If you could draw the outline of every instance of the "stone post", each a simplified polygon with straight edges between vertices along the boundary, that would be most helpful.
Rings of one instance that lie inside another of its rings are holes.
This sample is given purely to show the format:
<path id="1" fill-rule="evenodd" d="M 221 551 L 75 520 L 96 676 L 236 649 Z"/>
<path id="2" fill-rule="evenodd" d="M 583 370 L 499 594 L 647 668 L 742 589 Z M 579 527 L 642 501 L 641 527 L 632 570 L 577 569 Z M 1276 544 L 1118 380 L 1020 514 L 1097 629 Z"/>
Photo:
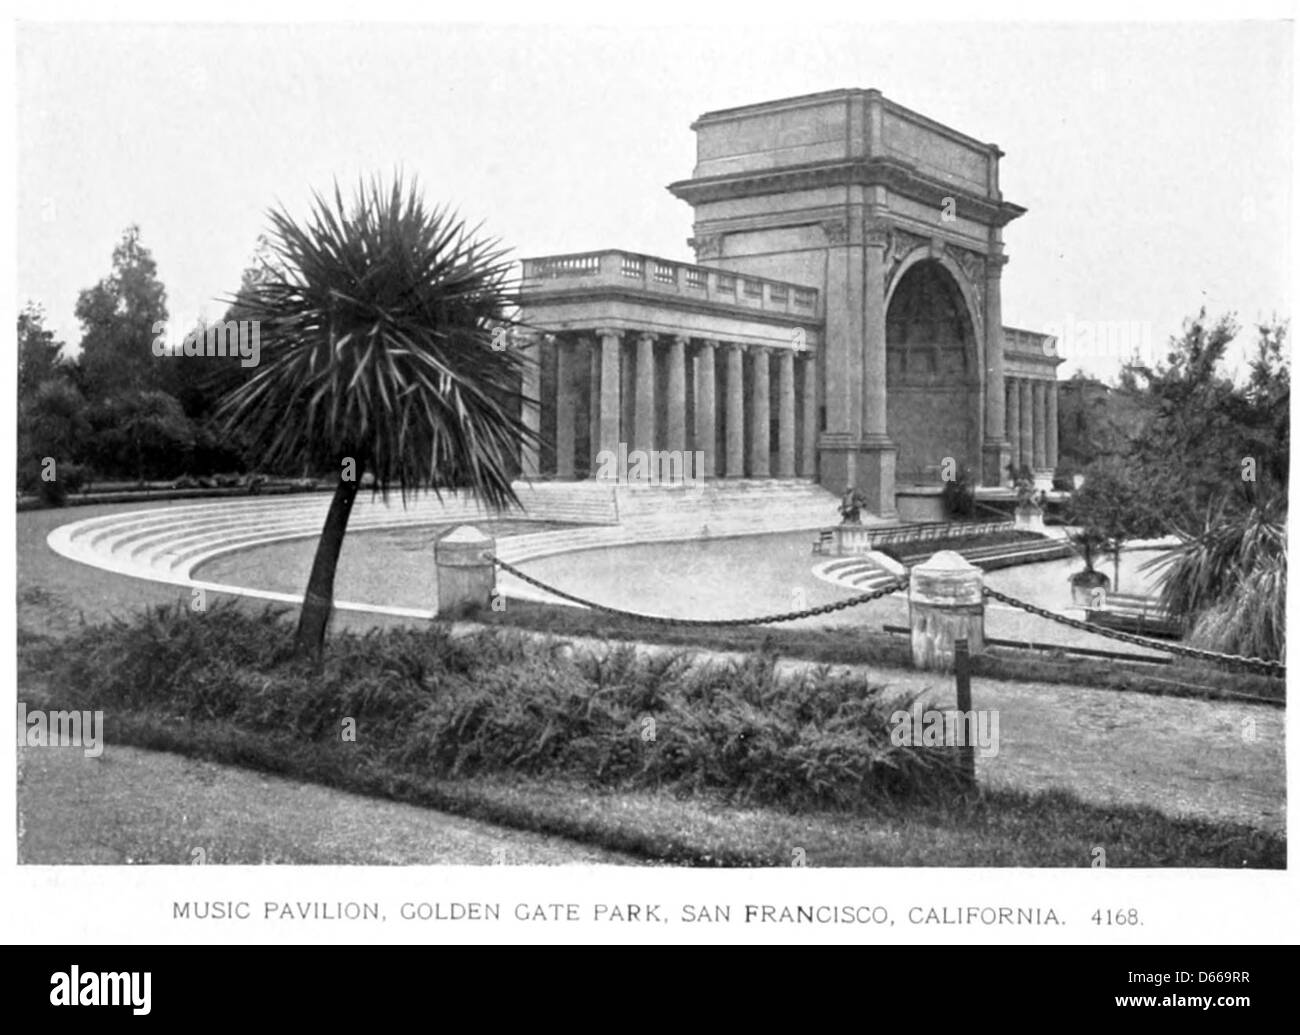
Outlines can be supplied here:
<path id="1" fill-rule="evenodd" d="M 437 613 L 441 616 L 454 616 L 471 607 L 489 607 L 495 587 L 495 565 L 483 555 L 495 552 L 495 539 L 482 533 L 474 526 L 462 525 L 435 542 L 435 563 L 437 583 Z"/>
<path id="2" fill-rule="evenodd" d="M 909 605 L 913 664 L 917 669 L 951 671 L 954 661 L 954 644 L 958 638 L 967 638 L 972 654 L 983 650 L 984 625 L 983 572 L 957 553 L 952 551 L 941 551 L 911 569 L 909 585 Z"/>

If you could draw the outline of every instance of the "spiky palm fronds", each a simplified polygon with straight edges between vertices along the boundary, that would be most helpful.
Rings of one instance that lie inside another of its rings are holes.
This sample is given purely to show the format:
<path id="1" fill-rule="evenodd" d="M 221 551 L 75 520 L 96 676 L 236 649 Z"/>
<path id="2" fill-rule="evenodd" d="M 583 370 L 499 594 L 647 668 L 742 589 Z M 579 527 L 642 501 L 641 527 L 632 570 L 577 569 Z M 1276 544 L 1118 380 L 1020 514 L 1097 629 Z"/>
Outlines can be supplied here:
<path id="1" fill-rule="evenodd" d="M 1223 501 L 1207 512 L 1201 532 L 1174 549 L 1146 563 L 1143 569 L 1156 571 L 1162 605 L 1172 613 L 1192 620 L 1192 640 L 1213 649 L 1277 659 L 1285 654 L 1285 602 L 1287 557 L 1285 500 L 1277 496 L 1241 511 L 1230 511 Z"/>
<path id="2" fill-rule="evenodd" d="M 336 183 L 332 203 L 317 194 L 311 217 L 299 225 L 283 209 L 269 213 L 275 261 L 263 263 L 263 274 L 247 280 L 234 300 L 241 320 L 259 321 L 262 363 L 253 377 L 229 391 L 217 409 L 228 430 L 249 440 L 260 465 L 334 470 L 341 476 L 318 543 L 296 637 L 300 653 L 321 652 L 332 606 L 335 570 L 361 475 L 370 472 L 380 493 L 396 486 L 403 498 L 416 489 L 467 489 L 496 510 L 518 502 L 510 478 L 520 442 L 538 439 L 518 418 L 523 357 L 517 350 L 494 348 L 493 334 L 508 324 L 517 299 L 509 260 L 497 240 L 485 240 L 445 208 L 427 210 L 414 184 L 406 190 L 399 176 L 388 190 L 377 180 L 360 185 L 352 205 L 346 205 Z"/>
<path id="3" fill-rule="evenodd" d="M 1190 640 L 1196 646 L 1211 650 L 1281 661 L 1285 661 L 1286 627 L 1285 617 L 1286 567 L 1282 558 L 1272 558 L 1240 580 L 1229 597 L 1201 612 L 1190 633 Z"/>
<path id="4" fill-rule="evenodd" d="M 510 480 L 517 448 L 530 433 L 516 415 L 522 358 L 517 350 L 492 349 L 492 329 L 507 322 L 516 297 L 508 254 L 495 239 L 484 239 L 446 208 L 426 209 L 414 184 L 407 190 L 399 178 L 386 190 L 377 179 L 359 187 L 352 205 L 346 205 L 336 184 L 332 202 L 317 194 L 311 216 L 300 225 L 283 210 L 272 211 L 270 240 L 278 261 L 238 295 L 241 319 L 260 320 L 262 361 L 256 374 L 225 396 L 218 415 L 253 442 L 263 464 L 339 469 L 346 456 L 374 475 L 379 491 L 466 487 L 497 509 L 517 502 Z"/>

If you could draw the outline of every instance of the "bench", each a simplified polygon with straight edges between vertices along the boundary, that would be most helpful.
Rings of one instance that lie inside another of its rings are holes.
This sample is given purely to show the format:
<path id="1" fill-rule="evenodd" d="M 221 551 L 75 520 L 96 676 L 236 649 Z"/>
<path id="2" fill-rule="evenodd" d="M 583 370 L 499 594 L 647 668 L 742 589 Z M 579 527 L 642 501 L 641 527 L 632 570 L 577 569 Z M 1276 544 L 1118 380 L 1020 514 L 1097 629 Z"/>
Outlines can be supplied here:
<path id="1" fill-rule="evenodd" d="M 1158 601 L 1152 598 L 1128 594 L 1106 593 L 1096 602 L 1102 606 L 1085 608 L 1085 618 L 1087 622 L 1101 627 L 1160 638 L 1177 639 L 1183 635 L 1183 625 L 1160 606 Z"/>

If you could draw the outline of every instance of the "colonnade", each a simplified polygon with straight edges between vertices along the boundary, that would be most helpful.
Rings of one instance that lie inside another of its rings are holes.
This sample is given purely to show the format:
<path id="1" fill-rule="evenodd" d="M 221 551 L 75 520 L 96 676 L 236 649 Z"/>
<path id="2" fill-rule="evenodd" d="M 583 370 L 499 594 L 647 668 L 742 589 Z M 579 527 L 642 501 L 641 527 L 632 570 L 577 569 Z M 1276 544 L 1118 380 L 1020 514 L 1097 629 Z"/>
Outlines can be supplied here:
<path id="1" fill-rule="evenodd" d="M 1017 472 L 1023 464 L 1033 471 L 1056 469 L 1058 461 L 1058 397 L 1057 382 L 1019 377 L 1005 377 L 1006 425 L 1007 435 L 1010 445 L 1010 463 Z"/>
<path id="2" fill-rule="evenodd" d="M 530 478 L 551 475 L 562 480 L 593 474 L 602 452 L 677 451 L 698 455 L 697 477 L 815 478 L 819 416 L 815 354 L 809 349 L 746 344 L 684 334 L 669 335 L 598 327 L 589 332 L 557 332 L 536 340 L 525 366 L 523 396 L 540 402 L 522 407 L 524 424 L 554 444 L 553 462 L 546 462 L 535 447 L 524 446 L 520 456 L 521 473 Z"/>

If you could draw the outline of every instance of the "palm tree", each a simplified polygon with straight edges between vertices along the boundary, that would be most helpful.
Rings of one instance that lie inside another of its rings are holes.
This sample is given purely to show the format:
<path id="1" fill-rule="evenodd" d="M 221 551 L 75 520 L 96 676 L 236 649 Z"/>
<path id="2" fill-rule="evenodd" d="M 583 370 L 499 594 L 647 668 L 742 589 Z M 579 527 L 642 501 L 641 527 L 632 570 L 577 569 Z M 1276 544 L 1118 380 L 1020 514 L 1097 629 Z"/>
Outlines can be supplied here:
<path id="1" fill-rule="evenodd" d="M 316 193 L 310 219 L 299 225 L 282 209 L 270 211 L 271 243 L 278 260 L 264 277 L 243 286 L 237 298 L 242 318 L 261 320 L 261 364 L 255 374 L 223 396 L 218 412 L 228 432 L 248 437 L 261 468 L 332 470 L 340 475 L 316 551 L 296 635 L 298 653 L 320 654 L 332 608 L 335 572 L 353 502 L 365 472 L 373 476 L 378 493 L 397 486 L 403 501 L 415 490 L 467 489 L 495 510 L 519 504 L 510 481 L 519 443 L 536 438 L 518 418 L 523 358 L 518 350 L 491 348 L 493 330 L 508 324 L 517 301 L 511 263 L 497 239 L 484 240 L 446 208 L 426 209 L 413 182 L 406 190 L 399 175 L 388 190 L 376 179 L 359 185 L 352 205 L 346 206 L 336 183 L 332 204 Z"/>
<path id="2" fill-rule="evenodd" d="M 1252 655 L 1278 660 L 1285 657 L 1286 548 L 1286 498 L 1281 493 L 1261 500 L 1247 500 L 1246 507 L 1223 497 L 1208 509 L 1199 535 L 1183 534 L 1181 545 L 1149 561 L 1142 567 L 1156 573 L 1163 606 L 1172 614 L 1186 619 L 1191 627 L 1191 641 L 1209 649 Z"/>

